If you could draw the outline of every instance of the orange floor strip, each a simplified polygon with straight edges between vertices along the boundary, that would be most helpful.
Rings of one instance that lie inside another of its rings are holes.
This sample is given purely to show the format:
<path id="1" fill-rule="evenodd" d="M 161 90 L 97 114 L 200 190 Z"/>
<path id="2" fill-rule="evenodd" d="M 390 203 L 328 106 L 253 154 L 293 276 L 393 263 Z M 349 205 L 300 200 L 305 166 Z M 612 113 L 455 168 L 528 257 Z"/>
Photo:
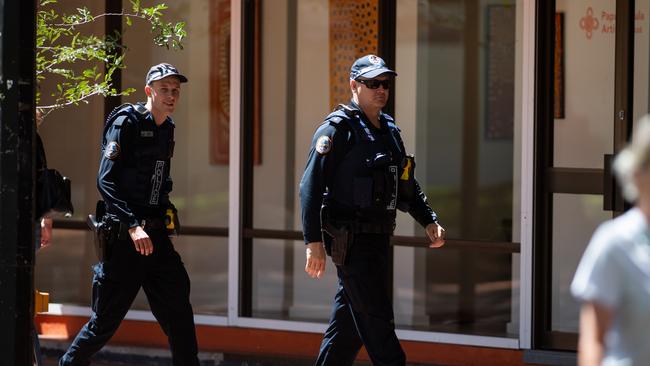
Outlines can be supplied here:
<path id="1" fill-rule="evenodd" d="M 200 351 L 240 354 L 249 354 L 293 358 L 314 358 L 318 351 L 322 335 L 311 333 L 245 328 L 197 325 L 197 335 Z M 408 341 L 401 341 L 410 363 L 455 365 L 524 365 L 521 350 L 515 350 L 409 341 Z M 167 339 L 156 322 L 124 320 L 110 343 L 114 345 L 125 345 L 164 348 L 168 347 Z M 88 319 L 84 317 L 51 315 L 36 315 L 36 321 L 38 332 L 48 338 L 65 339 L 70 341 Z M 358 360 L 368 360 L 367 353 L 363 349 L 359 355 Z"/>

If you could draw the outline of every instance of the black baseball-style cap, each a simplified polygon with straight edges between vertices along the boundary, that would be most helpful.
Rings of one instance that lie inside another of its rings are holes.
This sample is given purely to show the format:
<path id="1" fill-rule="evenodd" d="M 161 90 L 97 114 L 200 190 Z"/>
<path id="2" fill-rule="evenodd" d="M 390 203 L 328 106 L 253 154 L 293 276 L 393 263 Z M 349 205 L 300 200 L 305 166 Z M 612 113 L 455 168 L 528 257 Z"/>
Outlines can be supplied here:
<path id="1" fill-rule="evenodd" d="M 162 79 L 169 76 L 176 76 L 182 84 L 188 81 L 187 77 L 181 74 L 175 67 L 168 63 L 161 63 L 151 67 L 148 72 L 146 78 L 146 84 L 149 85 L 154 81 Z"/>
<path id="2" fill-rule="evenodd" d="M 396 72 L 386 67 L 385 61 L 379 57 L 375 55 L 370 54 L 362 57 L 356 60 L 353 64 L 351 68 L 350 75 L 350 80 L 355 80 L 360 77 L 362 77 L 370 79 L 382 74 L 387 73 L 397 76 Z"/>

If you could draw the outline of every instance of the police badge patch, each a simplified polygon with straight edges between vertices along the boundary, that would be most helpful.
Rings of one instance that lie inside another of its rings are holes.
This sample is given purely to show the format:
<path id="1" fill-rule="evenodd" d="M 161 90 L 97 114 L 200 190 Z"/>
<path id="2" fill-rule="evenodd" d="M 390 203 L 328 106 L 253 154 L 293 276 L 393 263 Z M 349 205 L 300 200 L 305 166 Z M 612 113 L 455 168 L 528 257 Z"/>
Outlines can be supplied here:
<path id="1" fill-rule="evenodd" d="M 332 146 L 332 142 L 329 136 L 322 136 L 320 137 L 319 137 L 316 143 L 315 149 L 320 155 L 324 155 L 328 153 L 331 150 Z"/>
<path id="2" fill-rule="evenodd" d="M 377 65 L 381 63 L 381 59 L 378 56 L 374 55 L 369 55 L 368 58 L 369 62 L 375 65 Z"/>
<path id="3" fill-rule="evenodd" d="M 115 141 L 110 141 L 112 142 L 108 143 L 105 149 L 104 156 L 106 158 L 112 160 L 119 156 L 120 148 L 119 144 Z"/>

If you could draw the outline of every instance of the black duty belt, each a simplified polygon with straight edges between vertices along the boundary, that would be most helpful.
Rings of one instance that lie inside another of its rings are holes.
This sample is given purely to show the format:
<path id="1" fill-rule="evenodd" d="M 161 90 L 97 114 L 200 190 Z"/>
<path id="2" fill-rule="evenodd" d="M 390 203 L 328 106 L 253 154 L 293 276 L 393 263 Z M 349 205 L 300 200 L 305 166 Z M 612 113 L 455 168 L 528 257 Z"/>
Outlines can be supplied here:
<path id="1" fill-rule="evenodd" d="M 346 221 L 335 221 L 333 224 L 338 227 L 347 227 L 354 233 L 379 234 L 392 234 L 396 226 L 394 222 L 368 222 Z"/>
<path id="2" fill-rule="evenodd" d="M 164 218 L 154 217 L 150 218 L 145 218 L 138 220 L 140 222 L 140 226 L 144 228 L 142 229 L 149 230 L 161 230 L 166 229 L 166 223 Z"/>
<path id="3" fill-rule="evenodd" d="M 120 222 L 114 215 L 108 215 L 103 218 L 104 222 L 117 233 L 117 238 L 121 240 L 125 240 L 130 238 L 129 231 L 129 226 L 123 222 Z M 148 217 L 144 218 L 138 218 L 137 220 L 139 224 L 143 229 L 151 232 L 155 231 L 159 231 L 166 230 L 166 222 L 164 218 L 160 217 Z"/>

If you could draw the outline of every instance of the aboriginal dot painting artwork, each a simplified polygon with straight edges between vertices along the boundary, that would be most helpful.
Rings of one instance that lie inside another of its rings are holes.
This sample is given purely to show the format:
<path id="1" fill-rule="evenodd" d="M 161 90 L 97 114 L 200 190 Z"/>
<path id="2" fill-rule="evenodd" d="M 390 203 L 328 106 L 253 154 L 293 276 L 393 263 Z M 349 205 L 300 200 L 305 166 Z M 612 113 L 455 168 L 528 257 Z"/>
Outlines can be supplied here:
<path id="1" fill-rule="evenodd" d="M 333 108 L 340 103 L 347 103 L 350 97 L 349 82 L 349 72 L 351 64 L 358 58 L 369 53 L 377 54 L 378 50 L 378 0 L 351 1 L 347 0 L 329 0 L 330 29 L 329 33 L 330 39 L 330 58 L 329 62 L 330 76 L 330 106 Z"/>

